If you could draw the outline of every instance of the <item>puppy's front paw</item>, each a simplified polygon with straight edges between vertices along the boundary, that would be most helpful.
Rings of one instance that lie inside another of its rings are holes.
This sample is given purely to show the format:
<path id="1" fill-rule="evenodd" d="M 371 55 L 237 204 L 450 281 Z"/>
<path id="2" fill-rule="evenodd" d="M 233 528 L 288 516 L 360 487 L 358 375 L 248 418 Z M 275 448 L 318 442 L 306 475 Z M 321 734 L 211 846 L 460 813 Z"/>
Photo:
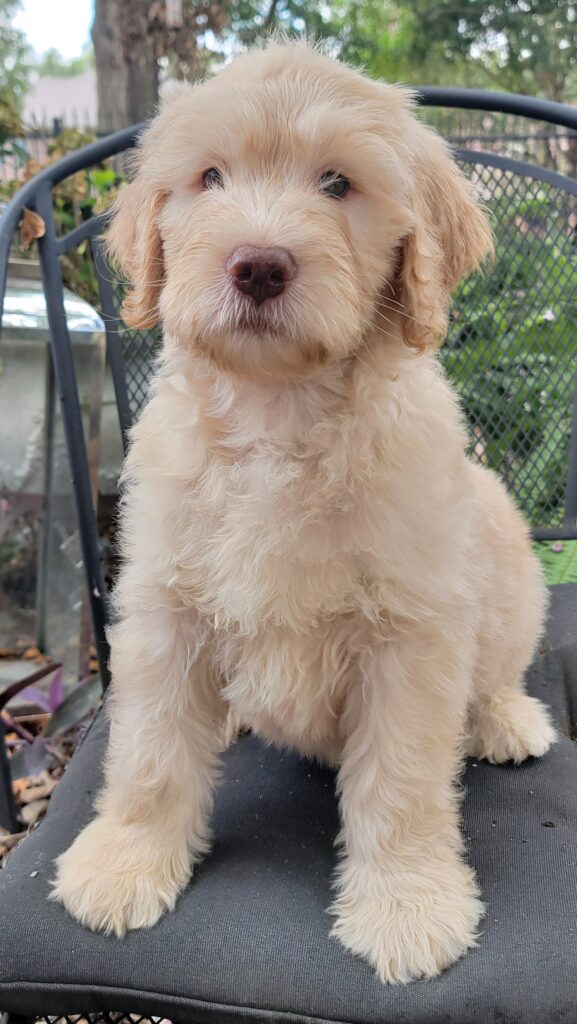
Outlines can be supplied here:
<path id="1" fill-rule="evenodd" d="M 556 734 L 545 706 L 537 699 L 519 691 L 493 693 L 489 697 L 476 701 L 470 712 L 470 730 L 467 742 L 467 753 L 471 756 L 485 759 L 493 763 L 501 763 L 511 760 L 519 764 L 529 757 L 542 757 L 556 740 Z"/>
<path id="2" fill-rule="evenodd" d="M 53 883 L 51 898 L 60 901 L 72 916 L 91 929 L 121 936 L 128 930 L 152 926 L 165 910 L 173 909 L 178 895 L 190 878 L 190 864 L 186 849 L 171 849 L 163 836 L 147 835 L 130 826 L 121 826 L 104 817 L 97 817 L 77 838 L 70 848 L 58 858 L 56 878 Z"/>
<path id="3" fill-rule="evenodd" d="M 353 953 L 367 960 L 384 983 L 404 983 L 421 978 L 432 978 L 456 961 L 477 944 L 478 926 L 484 912 L 473 872 L 464 864 L 448 857 L 445 871 L 441 873 L 438 864 L 429 876 L 425 867 L 420 871 L 410 870 L 388 874 L 359 868 L 356 879 L 350 870 L 343 873 L 344 886 L 332 909 L 338 918 L 331 932 Z"/>

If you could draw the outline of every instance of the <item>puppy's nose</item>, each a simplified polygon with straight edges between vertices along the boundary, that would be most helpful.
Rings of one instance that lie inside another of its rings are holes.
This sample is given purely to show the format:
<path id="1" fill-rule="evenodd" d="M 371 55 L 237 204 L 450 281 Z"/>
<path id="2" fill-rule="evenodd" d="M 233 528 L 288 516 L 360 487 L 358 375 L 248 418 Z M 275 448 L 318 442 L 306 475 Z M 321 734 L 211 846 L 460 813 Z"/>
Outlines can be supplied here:
<path id="1" fill-rule="evenodd" d="M 241 246 L 232 253 L 227 262 L 227 270 L 236 289 L 254 300 L 258 306 L 267 299 L 279 296 L 294 276 L 296 266 L 294 260 L 288 251 L 279 247 Z"/>

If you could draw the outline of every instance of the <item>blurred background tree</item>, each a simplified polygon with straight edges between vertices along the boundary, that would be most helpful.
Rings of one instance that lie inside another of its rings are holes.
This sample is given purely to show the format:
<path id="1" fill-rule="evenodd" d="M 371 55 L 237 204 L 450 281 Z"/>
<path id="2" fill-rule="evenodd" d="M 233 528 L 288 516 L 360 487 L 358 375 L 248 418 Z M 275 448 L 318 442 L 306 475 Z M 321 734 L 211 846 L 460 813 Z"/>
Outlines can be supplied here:
<path id="1" fill-rule="evenodd" d="M 19 5 L 17 0 L 0 0 L 0 161 L 10 157 L 18 158 L 19 145 L 16 139 L 23 134 L 20 113 L 23 100 L 29 83 L 30 73 L 30 50 L 23 34 L 12 27 L 11 20 Z"/>
<path id="2" fill-rule="evenodd" d="M 68 60 L 63 57 L 57 49 L 51 48 L 45 53 L 35 67 L 35 71 L 41 76 L 64 77 L 74 77 L 94 65 L 94 50 L 89 44 L 83 48 L 83 52 L 78 57 Z"/>
<path id="3" fill-rule="evenodd" d="M 413 82 L 415 71 L 424 82 L 423 71 L 428 82 L 449 81 L 538 95 L 561 101 L 573 99 L 577 93 L 577 4 L 572 0 L 505 0 L 488 4 L 479 0 L 436 0 L 434 5 L 425 0 L 410 0 L 395 4 L 397 14 L 389 40 L 383 36 L 385 5 L 370 4 L 360 7 L 373 24 L 370 67 L 377 74 L 386 70 L 389 50 L 404 59 L 407 77 Z"/>
<path id="4" fill-rule="evenodd" d="M 213 44 L 221 37 L 230 17 L 228 5 L 206 0 L 176 2 L 169 0 L 95 0 L 95 14 L 92 31 L 97 73 L 100 131 L 108 131 L 143 120 L 152 113 L 158 99 L 161 69 L 177 78 L 197 78 L 205 69 L 211 53 L 209 39 Z"/>
<path id="5" fill-rule="evenodd" d="M 20 5 L 18 0 L 0 0 L 0 91 L 4 102 L 10 97 L 10 104 L 15 110 L 19 111 L 30 80 L 31 64 L 31 52 L 23 33 L 14 28 L 10 22 Z"/>
<path id="6" fill-rule="evenodd" d="M 108 0 L 96 0 L 93 36 L 100 85 L 101 129 L 108 130 L 148 116 L 156 103 L 161 70 L 175 77 L 195 79 L 214 61 L 274 29 L 310 34 L 328 42 L 335 55 L 365 66 L 373 76 L 412 83 L 455 84 L 524 92 L 563 101 L 577 97 L 577 0 L 498 0 L 490 5 L 482 0 L 364 0 L 337 0 L 333 3 L 313 0 Z"/>

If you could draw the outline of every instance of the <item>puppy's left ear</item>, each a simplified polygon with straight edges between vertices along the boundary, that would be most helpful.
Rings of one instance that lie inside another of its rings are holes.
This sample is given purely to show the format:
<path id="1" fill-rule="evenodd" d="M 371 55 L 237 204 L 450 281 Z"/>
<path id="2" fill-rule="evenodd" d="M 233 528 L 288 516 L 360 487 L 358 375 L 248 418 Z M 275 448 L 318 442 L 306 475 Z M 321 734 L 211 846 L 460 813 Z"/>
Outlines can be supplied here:
<path id="1" fill-rule="evenodd" d="M 403 318 L 403 335 L 406 345 L 421 350 L 441 343 L 447 329 L 447 313 L 451 293 L 458 283 L 493 251 L 492 235 L 487 216 L 476 200 L 471 184 L 456 165 L 443 141 L 431 129 L 419 124 L 418 147 L 414 153 L 414 183 L 410 201 L 415 220 L 413 228 L 403 241 L 394 292 L 408 315 Z"/>

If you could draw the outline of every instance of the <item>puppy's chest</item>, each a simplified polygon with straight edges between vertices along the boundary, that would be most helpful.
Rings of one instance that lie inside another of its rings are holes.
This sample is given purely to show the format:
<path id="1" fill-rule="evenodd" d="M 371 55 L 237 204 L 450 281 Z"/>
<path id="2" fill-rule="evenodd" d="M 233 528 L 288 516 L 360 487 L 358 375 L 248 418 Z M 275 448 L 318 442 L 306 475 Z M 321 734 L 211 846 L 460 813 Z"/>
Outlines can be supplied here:
<path id="1" fill-rule="evenodd" d="M 223 683 L 222 695 L 232 706 L 241 720 L 269 740 L 296 747 L 306 754 L 320 756 L 332 762 L 337 759 L 340 742 L 340 721 L 345 692 L 356 672 L 356 656 L 368 634 L 353 617 L 342 616 L 322 624 L 307 634 L 298 634 L 286 627 L 270 627 L 262 634 L 254 637 L 234 638 L 220 632 L 216 646 Z"/>
<path id="2" fill-rule="evenodd" d="M 184 494 L 178 517 L 172 584 L 186 601 L 213 617 L 217 625 L 251 635 L 268 623 L 298 628 L 310 627 L 314 618 L 351 611 L 362 583 L 362 556 L 355 544 L 355 524 L 362 496 L 351 493 L 341 480 L 329 480 L 320 460 L 293 457 L 260 450 L 232 460 L 213 460 L 199 479 Z"/>

